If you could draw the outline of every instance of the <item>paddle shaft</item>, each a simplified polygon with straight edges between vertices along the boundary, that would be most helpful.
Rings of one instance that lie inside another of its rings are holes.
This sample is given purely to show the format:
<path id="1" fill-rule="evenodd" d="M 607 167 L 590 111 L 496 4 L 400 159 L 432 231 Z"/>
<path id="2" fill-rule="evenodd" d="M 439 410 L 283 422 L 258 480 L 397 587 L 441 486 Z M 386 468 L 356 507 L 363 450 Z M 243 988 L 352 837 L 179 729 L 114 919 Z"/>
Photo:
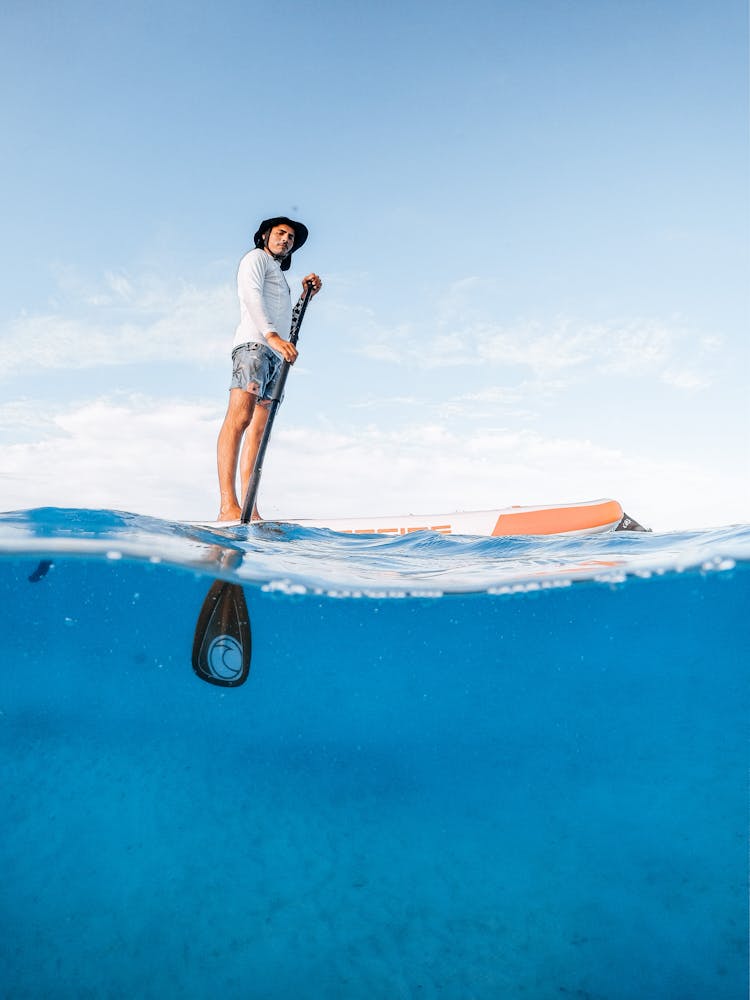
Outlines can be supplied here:
<path id="1" fill-rule="evenodd" d="M 249 523 L 255 505 L 262 473 L 264 459 L 271 433 L 277 409 L 280 404 L 288 373 L 291 366 L 288 361 L 284 361 L 273 393 L 268 406 L 268 416 L 253 467 L 243 504 L 241 515 L 241 523 Z M 290 343 L 296 346 L 299 336 L 299 332 L 312 291 L 312 285 L 307 283 L 301 306 L 292 324 L 289 339 Z"/>

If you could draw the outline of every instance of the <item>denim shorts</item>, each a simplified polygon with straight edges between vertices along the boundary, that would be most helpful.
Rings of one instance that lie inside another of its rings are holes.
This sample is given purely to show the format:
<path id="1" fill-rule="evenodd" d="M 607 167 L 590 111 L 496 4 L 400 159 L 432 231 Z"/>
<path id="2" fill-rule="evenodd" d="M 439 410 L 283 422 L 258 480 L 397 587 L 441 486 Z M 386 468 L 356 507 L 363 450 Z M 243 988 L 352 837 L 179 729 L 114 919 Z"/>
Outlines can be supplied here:
<path id="1" fill-rule="evenodd" d="M 270 399 L 280 376 L 283 361 L 275 352 L 265 345 L 258 342 L 251 342 L 237 346 L 232 353 L 233 369 L 230 389 L 239 388 L 257 395 L 259 399 Z"/>

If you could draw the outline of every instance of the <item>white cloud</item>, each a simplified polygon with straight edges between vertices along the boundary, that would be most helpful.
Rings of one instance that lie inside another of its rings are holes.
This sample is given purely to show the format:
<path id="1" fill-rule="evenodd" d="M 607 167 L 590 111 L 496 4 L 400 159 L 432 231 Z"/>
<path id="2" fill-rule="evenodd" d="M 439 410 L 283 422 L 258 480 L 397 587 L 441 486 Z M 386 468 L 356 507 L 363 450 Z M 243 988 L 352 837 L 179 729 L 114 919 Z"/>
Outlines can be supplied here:
<path id="1" fill-rule="evenodd" d="M 508 386 L 490 386 L 474 392 L 469 392 L 457 397 L 458 400 L 470 402 L 489 403 L 501 405 L 505 403 L 516 403 L 532 399 L 537 400 L 543 398 L 551 399 L 556 394 L 570 388 L 570 381 L 559 377 L 546 379 L 528 380 Z"/>
<path id="2" fill-rule="evenodd" d="M 486 329 L 477 336 L 479 355 L 483 361 L 495 362 L 505 365 L 519 365 L 529 367 L 534 373 L 543 375 L 588 363 L 601 351 L 602 332 L 599 328 L 576 329 L 567 321 L 557 321 L 551 328 L 535 322 L 511 328 L 498 330 Z"/>
<path id="3" fill-rule="evenodd" d="M 105 282 L 116 298 L 123 300 L 130 301 L 134 299 L 136 293 L 133 285 L 130 279 L 122 273 L 118 274 L 109 271 L 105 273 Z"/>
<path id="4" fill-rule="evenodd" d="M 402 360 L 402 356 L 398 348 L 395 343 L 382 343 L 372 342 L 364 344 L 359 352 L 362 356 L 374 361 L 393 363 L 398 363 Z"/>
<path id="5" fill-rule="evenodd" d="M 25 399 L 3 401 L 0 405 L 0 436 L 6 436 L 13 440 L 33 434 L 37 434 L 43 429 L 48 430 L 54 428 L 54 422 L 47 408 L 43 406 L 37 401 Z"/>
<path id="6" fill-rule="evenodd" d="M 332 353 L 354 352 L 370 361 L 415 369 L 474 369 L 485 374 L 496 369 L 511 377 L 519 369 L 531 372 L 524 385 L 534 384 L 548 395 L 568 387 L 572 380 L 590 377 L 645 377 L 688 392 L 707 387 L 713 379 L 709 359 L 719 353 L 723 342 L 714 334 L 696 334 L 680 325 L 645 319 L 596 323 L 561 317 L 546 321 L 530 320 L 504 326 L 488 322 L 488 305 L 498 293 L 495 284 L 469 278 L 455 283 L 436 299 L 433 315 L 422 316 L 418 322 L 382 323 L 372 308 L 362 304 L 348 304 L 335 297 L 322 300 L 316 308 L 319 324 L 325 331 Z M 27 369 L 79 370 L 93 367 L 171 361 L 205 363 L 224 356 L 236 322 L 236 294 L 230 283 L 201 287 L 184 283 L 170 284 L 148 274 L 136 276 L 108 270 L 97 284 L 87 284 L 71 271 L 57 273 L 63 298 L 51 312 L 19 315 L 0 331 L 0 374 L 10 375 Z"/>
<path id="7" fill-rule="evenodd" d="M 545 319 L 522 319 L 509 324 L 490 320 L 495 302 L 502 301 L 499 283 L 471 277 L 454 283 L 435 299 L 432 312 L 421 317 L 419 323 L 392 327 L 379 323 L 371 311 L 352 311 L 349 327 L 357 334 L 358 353 L 372 360 L 418 368 L 471 367 L 479 368 L 528 369 L 536 379 L 551 383 L 559 380 L 563 373 L 570 376 L 645 377 L 689 391 L 708 386 L 714 377 L 706 362 L 722 348 L 722 337 L 695 331 L 678 319 L 632 318 L 602 321 L 562 316 Z"/>
<path id="8" fill-rule="evenodd" d="M 213 448 L 223 412 L 212 403 L 156 400 L 133 395 L 95 399 L 60 409 L 51 415 L 51 426 L 28 442 L 0 445 L 0 493 L 4 510 L 42 506 L 98 507 L 130 510 L 176 517 L 190 512 L 196 495 L 207 505 L 214 478 Z"/>
<path id="9" fill-rule="evenodd" d="M 560 318 L 547 323 L 536 321 L 502 329 L 480 326 L 461 335 L 466 363 L 485 363 L 502 367 L 520 366 L 530 369 L 534 376 L 549 385 L 560 380 L 561 372 L 577 376 L 593 374 L 609 376 L 647 377 L 686 389 L 700 388 L 711 383 L 711 374 L 705 368 L 706 355 L 717 351 L 716 338 L 708 341 L 681 328 L 650 320 L 631 320 L 623 322 L 589 323 Z M 680 362 L 680 378 L 674 378 L 674 364 Z M 460 353 L 461 345 L 456 341 L 454 354 Z"/>
<path id="10" fill-rule="evenodd" d="M 410 423 L 388 430 L 376 425 L 343 428 L 338 425 L 277 427 L 265 465 L 260 508 L 267 517 L 413 512 L 431 513 L 522 504 L 555 503 L 611 496 L 621 501 L 631 515 L 659 530 L 725 524 L 747 518 L 740 473 L 719 475 L 705 462 L 666 461 L 600 445 L 591 440 L 485 424 L 473 427 L 470 437 L 456 421 L 435 419 L 421 424 Z M 124 396 L 102 397 L 50 413 L 53 431 L 31 424 L 27 443 L 0 444 L 0 508 L 17 509 L 48 505 L 129 510 L 174 519 L 211 519 L 217 510 L 215 441 L 224 411 L 212 402 Z"/>
<path id="11" fill-rule="evenodd" d="M 206 361 L 226 353 L 236 321 L 236 294 L 229 285 L 200 288 L 185 284 L 170 286 L 147 277 L 137 281 L 124 275 L 106 274 L 103 286 L 86 289 L 77 286 L 75 301 L 44 314 L 22 314 L 8 323 L 0 333 L 0 372 L 7 375 L 30 369 L 84 369 L 98 366 L 171 360 L 177 357 L 182 361 Z"/>
<path id="12" fill-rule="evenodd" d="M 676 370 L 667 368 L 662 374 L 662 379 L 665 383 L 684 390 L 694 390 L 708 387 L 711 383 L 711 379 L 701 375 L 697 371 L 685 370 Z"/>

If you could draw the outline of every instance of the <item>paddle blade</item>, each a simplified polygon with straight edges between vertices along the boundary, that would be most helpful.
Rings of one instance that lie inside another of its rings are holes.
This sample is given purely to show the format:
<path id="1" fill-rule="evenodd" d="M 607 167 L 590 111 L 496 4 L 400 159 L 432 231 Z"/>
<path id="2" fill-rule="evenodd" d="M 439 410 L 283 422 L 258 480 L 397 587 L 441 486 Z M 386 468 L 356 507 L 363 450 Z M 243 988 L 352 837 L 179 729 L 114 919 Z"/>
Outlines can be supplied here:
<path id="1" fill-rule="evenodd" d="M 248 611 L 242 586 L 216 579 L 205 599 L 197 622 L 193 648 L 192 663 L 195 673 L 206 682 L 225 687 L 237 687 L 245 682 L 249 674 L 251 654 L 251 632 Z"/>

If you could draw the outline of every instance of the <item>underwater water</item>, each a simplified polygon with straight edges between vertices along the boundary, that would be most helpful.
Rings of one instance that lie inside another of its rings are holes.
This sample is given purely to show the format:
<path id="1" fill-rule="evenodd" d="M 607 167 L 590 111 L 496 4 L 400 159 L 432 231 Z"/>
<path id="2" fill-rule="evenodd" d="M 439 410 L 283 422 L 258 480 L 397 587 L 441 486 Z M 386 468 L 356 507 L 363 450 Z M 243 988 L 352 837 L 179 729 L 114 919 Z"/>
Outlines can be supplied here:
<path id="1" fill-rule="evenodd" d="M 45 509 L 0 515 L 0 871 L 0 984 L 6 997 L 445 998 L 739 998 L 747 996 L 748 599 L 750 595 L 750 526 L 658 535 L 623 533 L 565 538 L 354 537 L 278 524 L 215 530 L 113 512 Z M 236 689 L 204 683 L 190 666 L 196 624 L 207 592 L 216 578 L 243 584 L 254 642 L 249 679 Z"/>

